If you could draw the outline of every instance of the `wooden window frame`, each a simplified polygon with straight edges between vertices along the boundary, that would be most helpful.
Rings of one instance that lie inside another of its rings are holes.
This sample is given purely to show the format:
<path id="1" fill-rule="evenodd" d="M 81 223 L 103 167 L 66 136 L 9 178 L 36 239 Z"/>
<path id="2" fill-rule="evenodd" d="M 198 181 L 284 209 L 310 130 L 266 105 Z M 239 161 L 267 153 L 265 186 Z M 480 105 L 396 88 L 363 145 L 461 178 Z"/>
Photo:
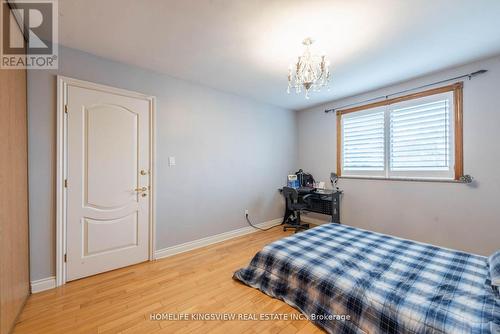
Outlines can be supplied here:
<path id="1" fill-rule="evenodd" d="M 454 106 L 454 155 L 455 159 L 454 168 L 454 179 L 458 181 L 463 175 L 463 82 L 459 82 L 453 84 L 398 97 L 388 99 L 363 105 L 337 111 L 337 157 L 337 175 L 342 177 L 342 163 L 341 159 L 342 155 L 342 115 L 383 106 L 386 106 L 401 102 L 449 92 L 453 92 Z M 391 178 L 383 178 L 385 179 L 392 180 Z"/>

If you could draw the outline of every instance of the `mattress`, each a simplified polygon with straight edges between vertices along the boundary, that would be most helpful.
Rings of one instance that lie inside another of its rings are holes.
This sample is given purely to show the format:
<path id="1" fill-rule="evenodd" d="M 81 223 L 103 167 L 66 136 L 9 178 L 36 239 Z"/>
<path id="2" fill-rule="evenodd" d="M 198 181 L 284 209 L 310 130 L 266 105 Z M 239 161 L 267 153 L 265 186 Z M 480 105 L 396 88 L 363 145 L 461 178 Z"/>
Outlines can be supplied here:
<path id="1" fill-rule="evenodd" d="M 443 248 L 338 224 L 326 224 L 282 239 L 266 246 L 256 254 L 248 266 L 235 272 L 233 278 L 285 302 L 299 310 L 318 326 L 331 333 L 495 333 L 500 324 L 500 300 L 497 291 L 492 289 L 488 273 L 487 257 Z"/>

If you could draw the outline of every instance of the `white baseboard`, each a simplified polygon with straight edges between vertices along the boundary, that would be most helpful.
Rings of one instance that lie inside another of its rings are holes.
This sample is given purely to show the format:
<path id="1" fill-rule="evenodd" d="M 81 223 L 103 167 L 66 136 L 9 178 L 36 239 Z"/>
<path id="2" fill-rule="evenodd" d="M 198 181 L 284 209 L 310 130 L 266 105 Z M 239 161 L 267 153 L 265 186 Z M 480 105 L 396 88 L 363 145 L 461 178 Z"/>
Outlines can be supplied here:
<path id="1" fill-rule="evenodd" d="M 155 259 L 160 259 L 199 248 L 230 239 L 252 233 L 258 231 L 252 227 L 246 227 L 204 238 L 174 246 L 157 250 L 155 252 Z M 52 289 L 56 287 L 56 280 L 55 275 L 47 278 L 31 281 L 31 293 L 36 293 Z M 256 227 L 265 228 L 281 223 L 284 218 L 279 218 L 263 223 L 255 224 Z"/>
<path id="2" fill-rule="evenodd" d="M 47 278 L 31 281 L 31 293 L 36 293 L 55 288 L 56 286 L 56 280 L 55 276 L 52 276 Z"/>
<path id="3" fill-rule="evenodd" d="M 185 243 L 161 249 L 155 251 L 155 259 L 160 259 L 192 250 L 203 247 L 237 237 L 249 234 L 255 232 L 260 231 L 250 226 L 238 229 L 208 237 Z M 263 223 L 255 224 L 255 226 L 262 228 L 266 228 L 281 223 L 284 218 L 279 218 Z"/>
<path id="4" fill-rule="evenodd" d="M 318 225 L 327 224 L 331 222 L 311 217 L 309 217 L 305 215 L 301 215 L 301 218 L 302 222 L 309 223 L 316 225 Z"/>

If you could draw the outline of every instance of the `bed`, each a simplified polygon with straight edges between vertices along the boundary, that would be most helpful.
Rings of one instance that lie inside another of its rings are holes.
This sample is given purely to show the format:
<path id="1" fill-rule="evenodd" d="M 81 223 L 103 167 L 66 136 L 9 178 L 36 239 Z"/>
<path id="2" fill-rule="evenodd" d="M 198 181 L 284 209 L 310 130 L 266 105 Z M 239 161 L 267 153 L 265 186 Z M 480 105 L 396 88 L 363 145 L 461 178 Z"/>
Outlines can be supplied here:
<path id="1" fill-rule="evenodd" d="M 284 301 L 304 314 L 314 323 L 330 333 L 496 333 L 500 327 L 500 301 L 498 293 L 490 284 L 487 257 L 438 247 L 338 224 L 326 224 L 271 243 L 258 252 L 247 267 L 237 271 L 232 277 L 269 295 Z"/>

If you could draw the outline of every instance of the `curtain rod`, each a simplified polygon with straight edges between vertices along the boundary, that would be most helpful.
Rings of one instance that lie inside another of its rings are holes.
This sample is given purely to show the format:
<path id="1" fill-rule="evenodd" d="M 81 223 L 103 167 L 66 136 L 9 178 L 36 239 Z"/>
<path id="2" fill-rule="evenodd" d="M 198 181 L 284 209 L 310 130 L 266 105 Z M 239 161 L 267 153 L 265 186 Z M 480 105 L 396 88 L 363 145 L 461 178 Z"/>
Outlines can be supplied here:
<path id="1" fill-rule="evenodd" d="M 420 89 L 425 88 L 432 86 L 467 77 L 470 81 L 474 77 L 485 73 L 488 71 L 483 69 L 484 70 L 479 70 L 474 72 L 447 79 L 435 82 L 417 87 L 389 94 L 361 101 L 344 105 L 339 107 L 328 109 L 325 110 L 325 113 L 334 112 L 340 109 L 351 107 L 357 105 L 375 101 L 381 99 L 386 99 L 392 96 L 401 94 Z"/>

